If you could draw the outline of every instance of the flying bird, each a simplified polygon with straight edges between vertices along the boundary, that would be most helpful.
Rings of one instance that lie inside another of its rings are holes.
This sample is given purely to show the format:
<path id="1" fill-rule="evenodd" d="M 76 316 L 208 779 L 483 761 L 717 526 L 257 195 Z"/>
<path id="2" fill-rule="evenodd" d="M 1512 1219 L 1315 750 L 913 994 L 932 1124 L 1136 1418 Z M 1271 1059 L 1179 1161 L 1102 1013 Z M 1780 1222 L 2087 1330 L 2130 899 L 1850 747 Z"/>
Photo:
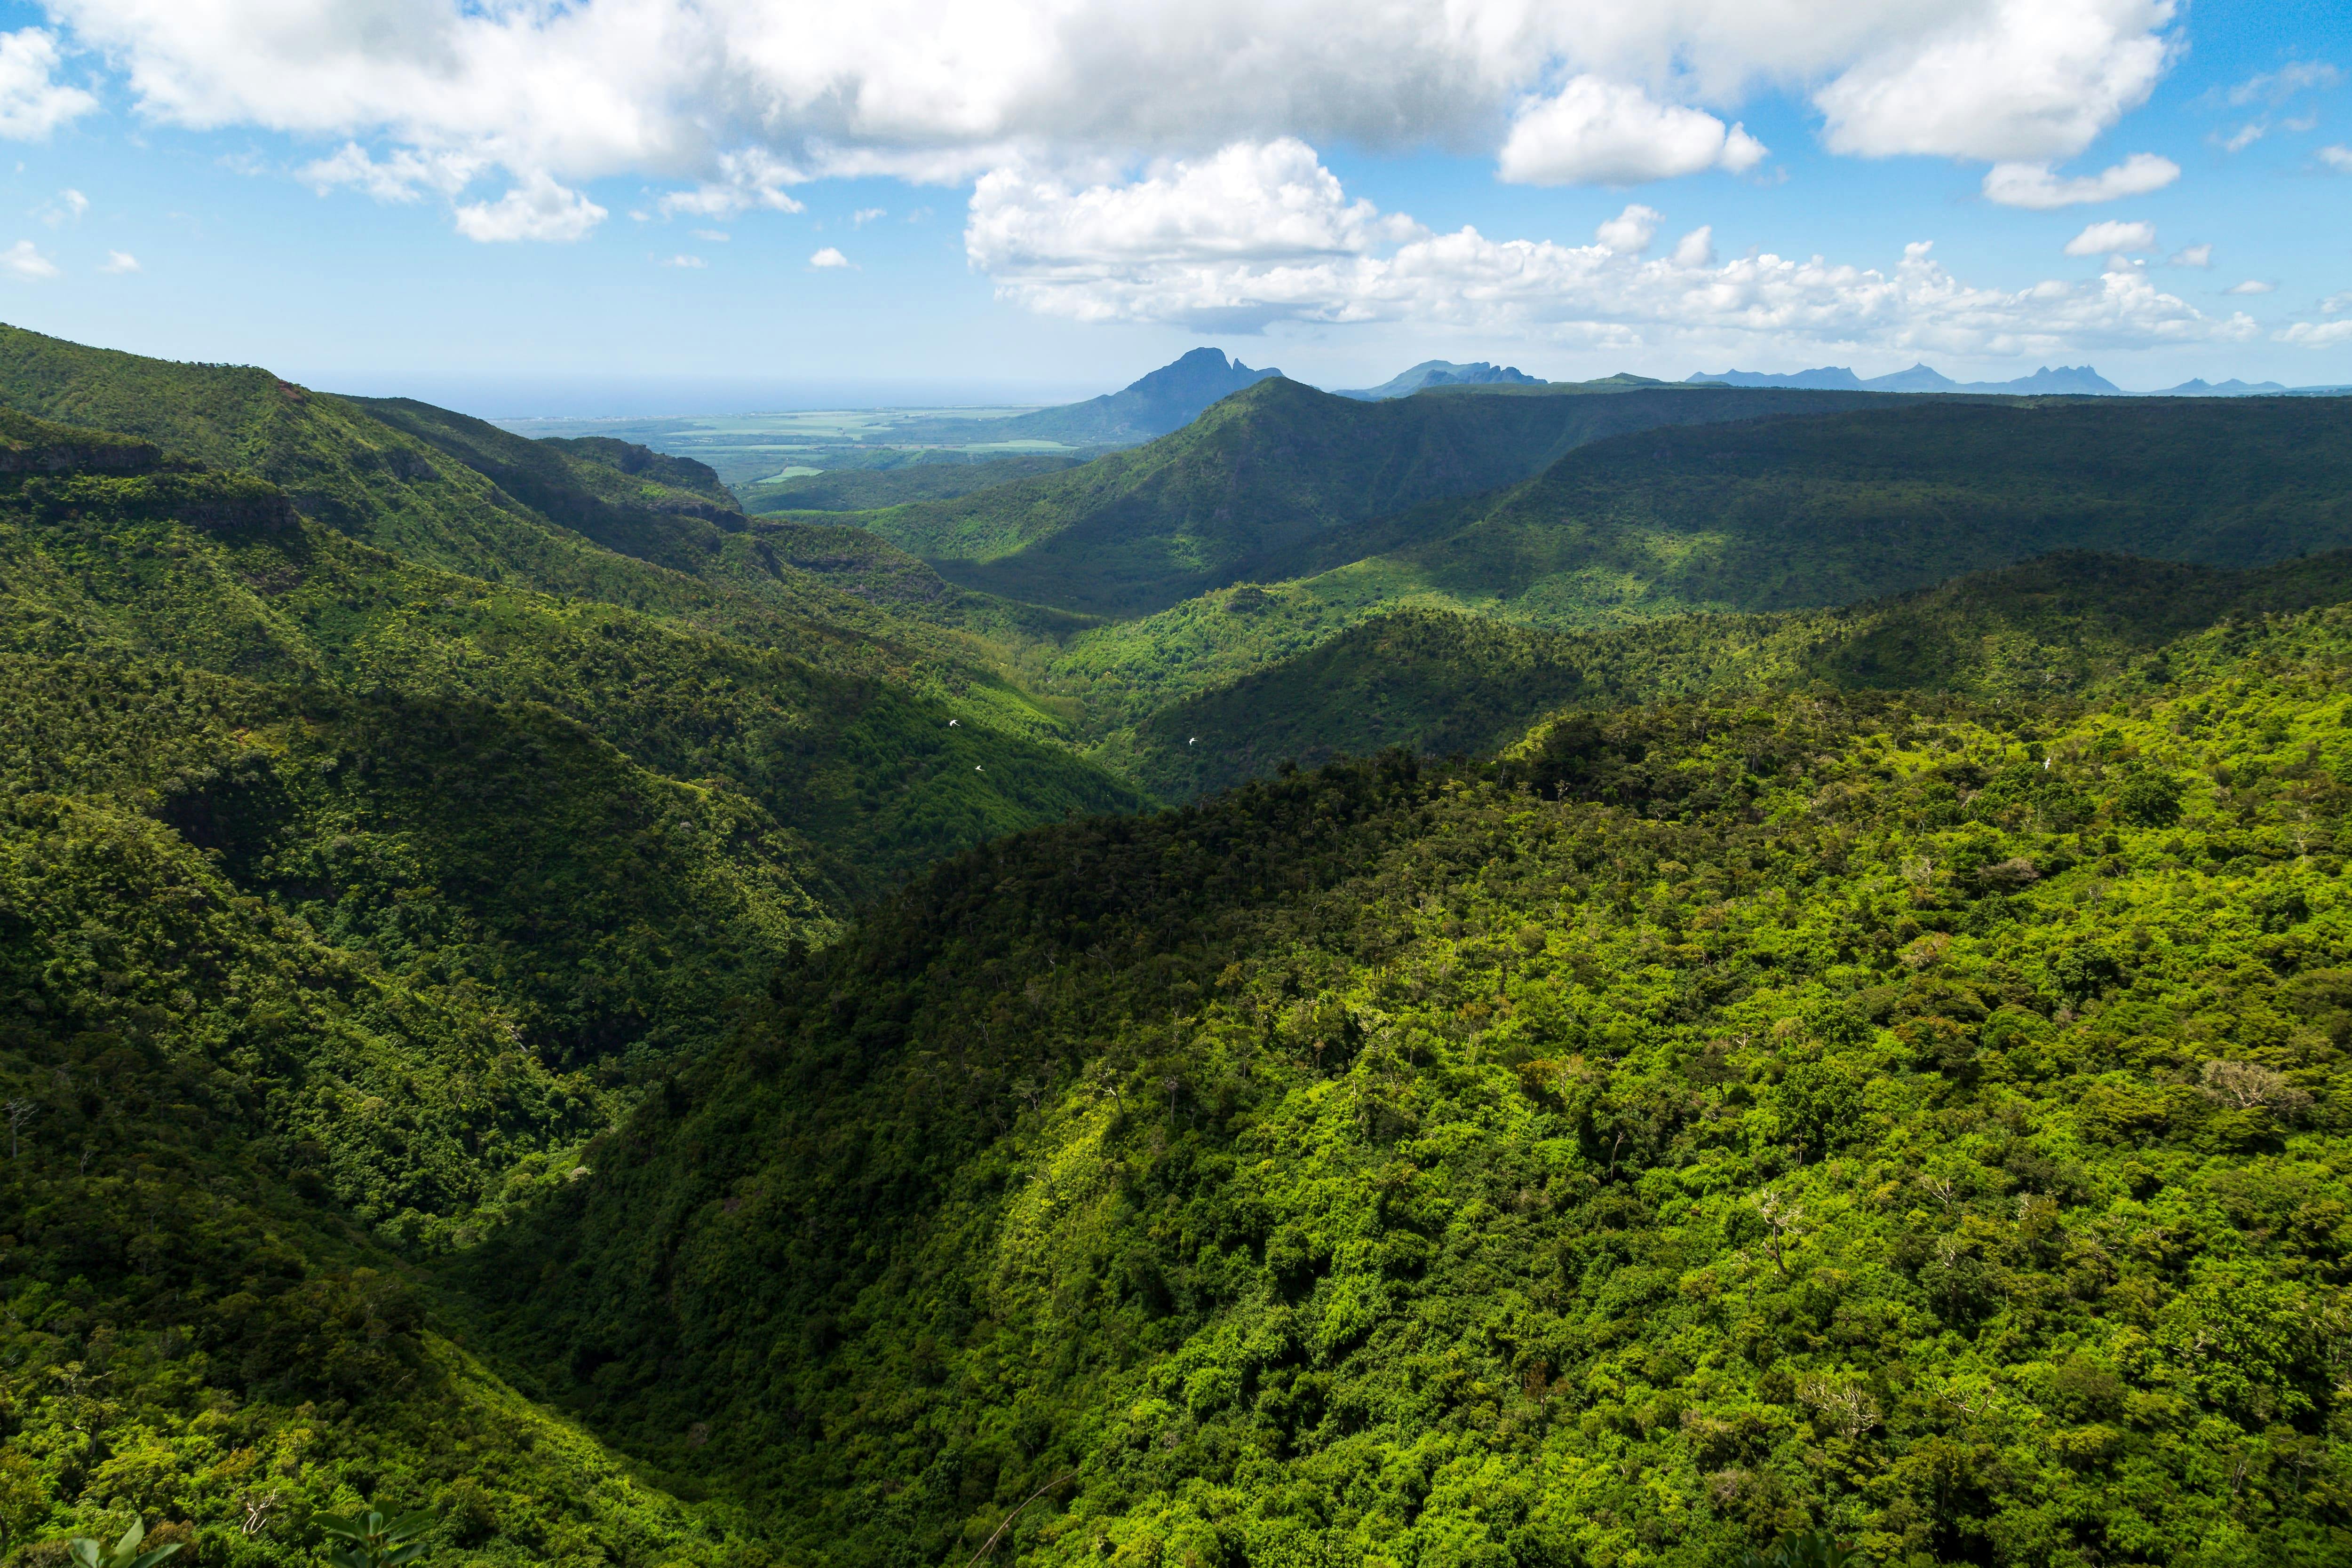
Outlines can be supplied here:
<path id="1" fill-rule="evenodd" d="M 1197 736 L 1188 739 L 1188 746 L 1197 745 Z"/>
<path id="2" fill-rule="evenodd" d="M 960 727 L 960 720 L 952 718 L 950 721 L 949 727 Z"/>

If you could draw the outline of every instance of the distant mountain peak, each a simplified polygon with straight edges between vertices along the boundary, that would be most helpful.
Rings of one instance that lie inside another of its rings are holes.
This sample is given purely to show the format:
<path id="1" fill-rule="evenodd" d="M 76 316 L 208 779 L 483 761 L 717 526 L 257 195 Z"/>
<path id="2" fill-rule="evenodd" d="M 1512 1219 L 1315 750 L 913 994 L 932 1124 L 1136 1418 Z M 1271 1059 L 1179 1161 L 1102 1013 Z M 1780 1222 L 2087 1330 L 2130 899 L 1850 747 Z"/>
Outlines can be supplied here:
<path id="1" fill-rule="evenodd" d="M 1711 382 L 1741 387 L 1780 387 L 1817 390 L 2032 395 L 2124 395 L 2121 390 L 2087 365 L 2074 367 L 2042 367 L 2031 375 L 2000 382 L 1958 382 L 1921 361 L 1906 370 L 1874 378 L 1860 378 L 1848 367 L 1825 367 L 1787 373 L 1749 372 L 1734 370 L 1717 374 L 1697 372 L 1686 379 L 1693 382 Z"/>
<path id="2" fill-rule="evenodd" d="M 1254 369 L 1214 347 L 1197 348 L 1136 380 L 1120 392 L 1006 420 L 991 428 L 997 440 L 1051 440 L 1072 445 L 1127 445 L 1164 435 L 1186 425 L 1212 404 L 1258 382 L 1281 377 L 1282 371 L 1274 368 Z"/>
<path id="3" fill-rule="evenodd" d="M 1478 385 L 1542 385 L 1548 383 L 1512 366 L 1498 366 L 1486 361 L 1465 364 L 1438 360 L 1422 361 L 1375 388 L 1337 390 L 1335 395 L 1360 401 L 1381 401 L 1410 395 L 1433 387 Z"/>

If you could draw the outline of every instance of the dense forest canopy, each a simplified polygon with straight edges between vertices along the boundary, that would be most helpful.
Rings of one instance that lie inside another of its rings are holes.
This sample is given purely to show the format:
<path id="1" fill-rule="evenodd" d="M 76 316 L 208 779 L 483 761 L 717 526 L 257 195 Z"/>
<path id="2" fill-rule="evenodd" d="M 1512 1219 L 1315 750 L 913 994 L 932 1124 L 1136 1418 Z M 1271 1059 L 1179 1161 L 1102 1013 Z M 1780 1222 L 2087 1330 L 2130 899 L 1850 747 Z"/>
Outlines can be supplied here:
<path id="1" fill-rule="evenodd" d="M 1782 394 L 1728 421 L 1724 389 L 1462 392 L 1360 404 L 1263 380 L 1171 438 L 1101 462 L 926 489 L 891 513 L 752 517 L 702 465 L 601 438 L 536 442 L 424 403 L 331 398 L 250 369 L 166 365 L 2 330 L 0 357 L 0 1564 L 64 1568 L 68 1537 L 182 1548 L 175 1563 L 313 1565 L 377 1506 L 440 1563 L 907 1568 L 974 1561 L 1210 1568 L 1712 1568 L 1806 1531 L 1900 1565 L 2330 1564 L 2351 1557 L 2352 1239 L 2352 630 L 2339 402 L 2124 408 Z M 1091 587 L 1024 604 L 979 581 L 1055 560 Z"/>

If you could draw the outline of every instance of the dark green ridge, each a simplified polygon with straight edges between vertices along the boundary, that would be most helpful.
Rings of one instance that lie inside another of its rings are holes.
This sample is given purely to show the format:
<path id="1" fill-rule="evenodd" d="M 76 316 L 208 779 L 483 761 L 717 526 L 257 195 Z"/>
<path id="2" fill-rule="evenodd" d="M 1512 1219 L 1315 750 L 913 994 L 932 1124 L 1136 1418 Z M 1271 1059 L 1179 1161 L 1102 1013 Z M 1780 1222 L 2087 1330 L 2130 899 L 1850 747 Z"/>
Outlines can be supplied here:
<path id="1" fill-rule="evenodd" d="M 1143 614 L 1223 584 L 1262 574 L 1254 565 L 1327 532 L 1440 498 L 1464 497 L 1520 481 L 1579 444 L 1633 428 L 1853 407 L 1868 398 L 1832 393 L 1751 393 L 1723 389 L 1641 389 L 1606 395 L 1494 396 L 1474 391 L 1363 403 L 1277 378 L 1227 397 L 1175 434 L 1079 467 L 946 501 L 913 504 L 863 517 L 864 523 L 964 585 L 1011 599 L 1089 613 Z"/>
<path id="2" fill-rule="evenodd" d="M 996 1550 L 1034 1567 L 1179 1549 L 1232 1563 L 1444 1561 L 1716 1568 L 1787 1530 L 1819 1525 L 1887 1563 L 2335 1563 L 2352 1552 L 2339 1380 L 2352 1154 L 2352 910 L 2340 883 L 2352 800 L 2352 612 L 2336 607 L 2198 633 L 2090 710 L 1836 692 L 1680 703 L 1564 718 L 1498 764 L 1428 767 L 1403 754 L 1255 783 L 1181 812 L 1041 829 L 956 860 L 877 911 L 588 1154 L 595 1172 L 470 1256 L 463 1272 L 532 1385 L 651 1465 L 749 1499 L 788 1550 L 841 1568 L 967 1561 L 1034 1494 Z"/>
<path id="3" fill-rule="evenodd" d="M 2072 695 L 2118 675 L 2136 657 L 2206 626 L 2352 600 L 2352 553 L 2339 552 L 2246 571 L 2066 551 L 1893 598 L 1828 611 L 1669 618 L 1594 632 L 1555 632 L 1441 612 L 1401 611 L 1349 629 L 1312 650 L 1150 715 L 1119 756 L 1123 770 L 1163 799 L 1182 800 L 1228 788 L 1286 760 L 1312 765 L 1399 746 L 1426 755 L 1485 755 L 1509 744 L 1549 710 L 1814 687 L 1954 692 L 1982 697 Z"/>

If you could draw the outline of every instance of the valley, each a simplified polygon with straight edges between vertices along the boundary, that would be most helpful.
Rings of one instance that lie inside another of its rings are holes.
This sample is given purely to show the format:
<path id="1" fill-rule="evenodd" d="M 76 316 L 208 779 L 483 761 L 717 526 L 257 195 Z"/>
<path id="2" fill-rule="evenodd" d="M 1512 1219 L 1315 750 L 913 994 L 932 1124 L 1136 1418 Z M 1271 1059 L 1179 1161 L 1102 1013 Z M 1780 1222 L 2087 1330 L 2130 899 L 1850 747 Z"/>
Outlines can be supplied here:
<path id="1" fill-rule="evenodd" d="M 1817 1528 L 1888 1564 L 2327 1563 L 2352 1554 L 2346 1215 L 2352 1214 L 2352 402 L 2338 397 L 2088 397 L 1592 381 L 1433 361 L 1364 393 L 1328 394 L 1207 348 L 1088 403 L 518 429 L 410 400 L 338 396 L 252 369 L 147 360 L 0 328 L 0 1562 L 47 1568 L 61 1537 L 149 1520 L 205 1564 L 325 1562 L 317 1515 L 373 1500 L 425 1512 L 433 1563 L 912 1568 L 959 1563 L 1705 1568 Z"/>

